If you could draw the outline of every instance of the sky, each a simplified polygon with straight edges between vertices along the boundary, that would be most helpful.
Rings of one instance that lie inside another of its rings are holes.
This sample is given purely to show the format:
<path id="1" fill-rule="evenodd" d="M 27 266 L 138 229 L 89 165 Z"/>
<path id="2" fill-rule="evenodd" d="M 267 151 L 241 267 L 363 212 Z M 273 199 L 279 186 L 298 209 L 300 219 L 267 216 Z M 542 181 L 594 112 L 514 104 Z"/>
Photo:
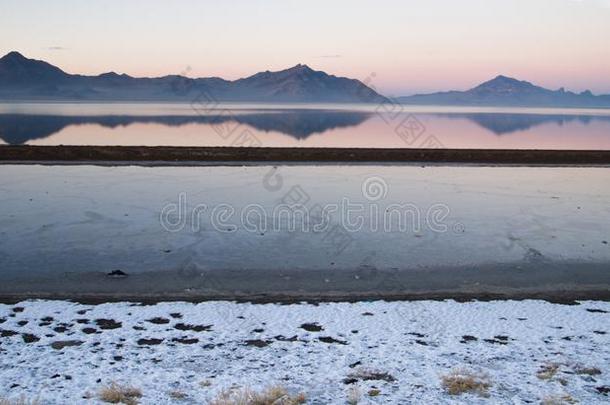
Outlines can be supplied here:
<path id="1" fill-rule="evenodd" d="M 302 63 L 331 74 L 359 79 L 370 84 L 385 95 L 392 96 L 451 89 L 464 90 L 501 74 L 527 80 L 552 89 L 562 87 L 575 91 L 590 89 L 595 93 L 610 94 L 610 0 L 324 0 L 233 0 L 229 1 L 161 0 L 0 0 L 0 55 L 16 50 L 28 57 L 47 61 L 70 73 L 97 74 L 112 71 L 138 76 L 161 76 L 169 74 L 182 74 L 192 77 L 218 76 L 233 80 L 266 70 L 280 70 Z"/>

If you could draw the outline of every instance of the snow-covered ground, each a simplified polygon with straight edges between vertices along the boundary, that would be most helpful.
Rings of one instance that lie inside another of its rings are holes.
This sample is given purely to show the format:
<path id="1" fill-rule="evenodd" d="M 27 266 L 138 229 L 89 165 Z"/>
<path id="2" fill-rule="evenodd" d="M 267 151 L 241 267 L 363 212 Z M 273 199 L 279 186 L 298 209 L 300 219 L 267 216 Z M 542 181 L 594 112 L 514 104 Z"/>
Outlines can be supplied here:
<path id="1" fill-rule="evenodd" d="M 562 305 L 539 301 L 508 301 L 459 303 L 452 301 L 329 303 L 281 305 L 221 302 L 191 303 L 162 303 L 150 306 L 128 303 L 84 305 L 61 301 L 29 301 L 13 305 L 0 305 L 0 398 L 39 398 L 42 404 L 96 403 L 99 389 L 112 382 L 134 386 L 142 390 L 141 404 L 186 403 L 207 403 L 221 391 L 235 385 L 257 389 L 279 383 L 294 393 L 304 392 L 310 404 L 345 404 L 353 387 L 359 387 L 362 403 L 408 404 L 465 403 L 539 403 L 546 398 L 561 397 L 589 404 L 609 402 L 610 377 L 610 303 L 589 301 L 574 305 Z M 491 385 L 488 398 L 472 394 L 451 396 L 443 389 L 441 378 L 456 368 L 487 375 Z M 361 381 L 366 370 L 387 373 L 385 380 Z M 187 395 L 183 400 L 173 399 L 169 394 L 177 390 Z M 367 393 L 375 387 L 380 394 L 372 397 Z"/>

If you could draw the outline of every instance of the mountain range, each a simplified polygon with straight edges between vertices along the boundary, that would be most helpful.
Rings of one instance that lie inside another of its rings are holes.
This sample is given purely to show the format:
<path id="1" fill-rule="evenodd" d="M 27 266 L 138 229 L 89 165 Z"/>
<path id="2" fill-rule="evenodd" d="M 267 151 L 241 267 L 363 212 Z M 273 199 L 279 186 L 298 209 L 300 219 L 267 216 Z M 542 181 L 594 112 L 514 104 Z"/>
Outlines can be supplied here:
<path id="1" fill-rule="evenodd" d="M 314 70 L 305 65 L 300 64 L 288 69 L 276 72 L 261 72 L 249 77 L 233 81 L 225 80 L 221 78 L 190 78 L 178 75 L 173 75 L 156 78 L 138 78 L 112 72 L 106 73 L 96 76 L 88 76 L 68 74 L 59 68 L 43 61 L 29 59 L 17 52 L 11 52 L 0 59 L 0 99 L 9 100 L 64 100 L 121 101 L 189 101 L 197 99 L 205 103 L 220 101 L 265 102 L 315 102 L 338 103 L 379 103 L 385 101 L 384 97 L 357 80 L 330 75 L 324 72 Z"/>
<path id="2" fill-rule="evenodd" d="M 301 64 L 281 71 L 257 73 L 249 77 L 231 81 L 216 77 L 206 78 L 190 78 L 179 75 L 171 75 L 155 78 L 139 78 L 113 72 L 92 76 L 70 74 L 46 62 L 27 58 L 17 52 L 11 52 L 0 59 L 0 100 L 13 101 L 59 100 L 64 101 L 191 101 L 198 100 L 205 104 L 228 101 L 241 102 L 291 102 L 332 103 L 384 103 L 390 100 L 358 80 L 330 75 Z M 450 91 L 399 97 L 395 101 L 405 104 L 463 106 L 583 107 L 610 107 L 610 95 L 595 95 L 588 91 L 576 93 L 562 89 L 550 90 L 524 81 L 500 75 L 467 91 Z"/>
<path id="3" fill-rule="evenodd" d="M 500 75 L 467 91 L 451 91 L 400 97 L 396 100 L 403 104 L 422 105 L 467 106 L 495 106 L 524 107 L 610 107 L 610 95 L 594 95 L 589 90 L 579 93 L 570 92 L 562 88 L 554 91 L 533 84 L 528 82 Z"/>

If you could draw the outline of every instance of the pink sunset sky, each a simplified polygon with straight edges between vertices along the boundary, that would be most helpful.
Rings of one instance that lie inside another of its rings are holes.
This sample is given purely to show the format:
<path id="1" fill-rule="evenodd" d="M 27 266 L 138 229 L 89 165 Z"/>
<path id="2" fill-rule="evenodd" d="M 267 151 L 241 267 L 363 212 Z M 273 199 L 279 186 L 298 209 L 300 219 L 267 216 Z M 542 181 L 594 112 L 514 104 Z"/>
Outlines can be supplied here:
<path id="1" fill-rule="evenodd" d="M 466 89 L 502 73 L 554 89 L 562 87 L 575 91 L 590 89 L 595 93 L 610 93 L 610 0 L 403 0 L 351 1 L 237 0 L 229 1 L 93 0 L 89 1 L 63 0 L 50 1 L 0 0 L 0 54 L 16 50 L 28 57 L 45 60 L 71 73 L 96 74 L 111 71 L 138 76 L 160 76 L 170 74 L 185 74 L 192 77 L 218 76 L 229 79 L 244 77 L 263 70 L 279 70 L 301 63 L 329 73 L 364 80 L 374 74 L 371 83 L 384 94 L 394 96 L 449 89 Z"/>

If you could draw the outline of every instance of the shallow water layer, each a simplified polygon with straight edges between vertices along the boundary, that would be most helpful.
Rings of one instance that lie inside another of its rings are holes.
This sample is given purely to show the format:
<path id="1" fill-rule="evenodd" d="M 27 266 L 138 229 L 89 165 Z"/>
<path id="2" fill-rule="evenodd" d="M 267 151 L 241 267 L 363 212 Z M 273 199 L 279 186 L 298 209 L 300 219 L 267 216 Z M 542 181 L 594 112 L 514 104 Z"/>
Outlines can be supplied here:
<path id="1" fill-rule="evenodd" d="M 589 288 L 607 291 L 610 281 L 607 269 L 610 262 L 610 170 L 606 168 L 563 168 L 420 166 L 162 167 L 21 166 L 0 165 L 0 290 L 2 294 L 33 291 L 120 294 L 195 293 L 292 294 L 335 294 L 428 292 L 432 291 L 495 292 L 510 289 Z M 106 275 L 116 269 L 130 275 L 117 280 Z"/>
<path id="2" fill-rule="evenodd" d="M 0 104 L 0 144 L 58 145 L 229 146 L 300 147 L 433 148 L 538 149 L 610 150 L 610 110 L 600 109 L 457 108 L 384 105 L 245 105 L 237 104 L 202 106 L 195 103 L 175 104 L 64 104 L 60 103 L 40 104 Z"/>

